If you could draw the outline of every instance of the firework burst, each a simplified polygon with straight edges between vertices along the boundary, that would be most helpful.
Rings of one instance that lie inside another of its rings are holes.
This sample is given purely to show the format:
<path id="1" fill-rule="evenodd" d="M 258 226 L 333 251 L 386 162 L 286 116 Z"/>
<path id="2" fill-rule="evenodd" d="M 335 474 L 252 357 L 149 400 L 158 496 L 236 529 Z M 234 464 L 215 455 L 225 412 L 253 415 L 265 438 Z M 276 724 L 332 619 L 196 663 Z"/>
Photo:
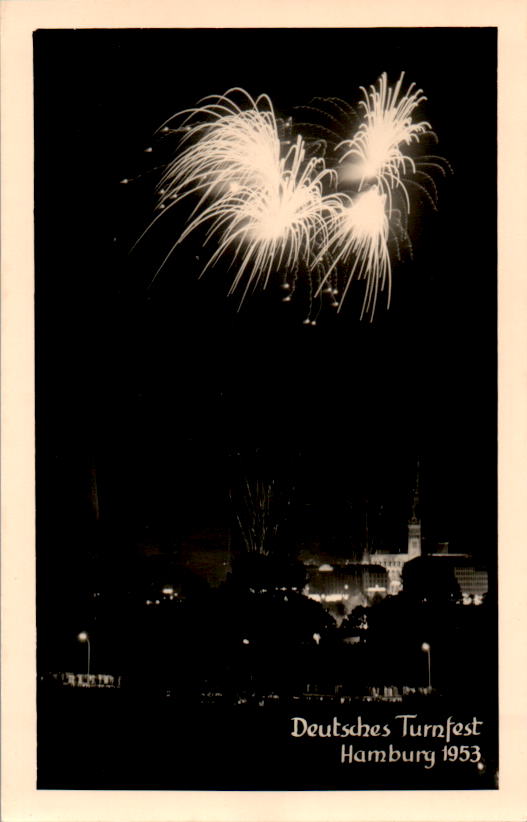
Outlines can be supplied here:
<path id="1" fill-rule="evenodd" d="M 214 219 L 207 235 L 207 240 L 219 233 L 218 245 L 205 268 L 213 264 L 229 249 L 234 249 L 234 259 L 239 261 L 229 293 L 234 292 L 245 278 L 242 301 L 250 287 L 260 284 L 265 287 L 273 270 L 282 269 L 289 273 L 302 263 L 309 267 L 315 248 L 329 240 L 329 214 L 336 213 L 339 203 L 338 197 L 323 195 L 323 180 L 331 173 L 314 160 L 304 165 L 305 154 L 302 141 L 298 139 L 286 156 L 272 168 L 260 184 L 240 188 L 233 196 L 227 195 L 204 210 L 201 215 L 188 226 L 181 239 L 203 221 Z"/>
<path id="2" fill-rule="evenodd" d="M 366 280 L 366 288 L 361 317 L 368 312 L 373 319 L 379 289 L 383 290 L 387 286 L 389 306 L 391 291 L 391 265 L 388 247 L 389 223 L 386 204 L 387 194 L 380 191 L 375 184 L 369 190 L 359 193 L 354 199 L 342 194 L 340 208 L 334 213 L 328 242 L 321 253 L 332 260 L 319 287 L 320 292 L 338 265 L 346 268 L 346 281 L 339 305 L 339 311 L 353 278 Z"/>
<path id="3" fill-rule="evenodd" d="M 327 294 L 331 305 L 340 309 L 354 279 L 366 282 L 362 314 L 374 314 L 379 291 L 387 290 L 389 306 L 391 290 L 390 238 L 398 256 L 400 247 L 412 248 L 406 230 L 411 191 L 423 193 L 435 208 L 437 192 L 432 175 L 434 167 L 444 174 L 447 162 L 434 156 L 410 156 L 408 148 L 426 136 L 435 136 L 428 121 L 414 119 L 414 111 L 426 98 L 413 82 L 403 94 L 404 71 L 392 87 L 384 72 L 359 102 L 360 119 L 352 106 L 337 97 L 315 99 L 302 109 L 320 120 L 311 127 L 304 122 L 303 134 L 292 131 L 292 120 L 277 120 L 271 100 L 265 93 L 255 98 L 241 88 L 232 88 L 224 94 L 206 97 L 196 107 L 184 110 L 162 126 L 161 132 L 181 135 L 177 157 L 168 165 L 158 186 L 158 214 L 152 222 L 183 201 L 187 207 L 187 221 L 159 267 L 159 273 L 178 245 L 195 233 L 211 251 L 200 274 L 222 261 L 225 267 L 233 271 L 229 294 L 241 292 L 240 307 L 250 290 L 267 286 L 272 275 L 279 274 L 286 293 L 283 301 L 290 302 L 297 285 L 303 283 L 309 306 L 306 324 L 316 324 L 312 301 L 318 297 L 319 311 Z M 333 169 L 325 163 L 328 156 L 336 158 Z M 342 138 L 354 128 L 354 137 Z"/>
<path id="4" fill-rule="evenodd" d="M 324 195 L 324 186 L 335 185 L 336 175 L 319 157 L 306 160 L 305 144 L 300 135 L 284 154 L 271 101 L 264 94 L 255 100 L 240 90 L 232 90 L 202 108 L 192 110 L 188 117 L 200 119 L 186 133 L 184 141 L 192 141 L 169 167 L 160 184 L 162 206 L 172 205 L 191 194 L 197 194 L 199 199 L 186 227 L 165 259 L 163 265 L 177 245 L 202 226 L 207 226 L 206 242 L 216 238 L 216 249 L 203 269 L 207 270 L 229 251 L 237 268 L 230 290 L 234 293 L 245 280 L 241 303 L 251 287 L 267 285 L 271 271 L 278 269 L 293 270 L 302 262 L 309 267 L 316 248 L 328 242 L 329 218 L 341 204 L 337 195 Z M 228 96 L 233 91 L 241 91 L 250 107 L 244 111 Z"/>
<path id="5" fill-rule="evenodd" d="M 424 121 L 414 122 L 412 116 L 416 108 L 426 99 L 421 90 L 412 83 L 404 95 L 400 96 L 404 75 L 403 71 L 394 87 L 389 86 L 386 72 L 378 79 L 378 88 L 371 86 L 369 92 L 362 88 L 364 99 L 359 102 L 364 112 L 364 118 L 354 137 L 341 142 L 337 148 L 345 150 L 340 162 L 339 179 L 343 182 L 357 182 L 360 190 L 365 183 L 375 183 L 379 191 L 387 195 L 388 207 L 391 211 L 391 190 L 398 189 L 402 192 L 408 211 L 410 207 L 410 200 L 403 178 L 409 173 L 416 174 L 416 163 L 402 148 L 418 142 L 423 135 L 432 134 L 430 123 Z"/>

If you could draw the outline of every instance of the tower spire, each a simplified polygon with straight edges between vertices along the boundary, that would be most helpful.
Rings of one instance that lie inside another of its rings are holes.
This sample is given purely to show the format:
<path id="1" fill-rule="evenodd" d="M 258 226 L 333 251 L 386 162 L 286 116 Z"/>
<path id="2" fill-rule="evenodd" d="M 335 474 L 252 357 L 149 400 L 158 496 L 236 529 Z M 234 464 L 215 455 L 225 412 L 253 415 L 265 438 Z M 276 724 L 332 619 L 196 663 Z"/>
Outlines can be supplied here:
<path id="1" fill-rule="evenodd" d="M 418 510 L 420 502 L 420 461 L 418 457 L 416 467 L 416 478 L 413 493 L 412 505 L 411 522 L 414 523 L 420 522 L 420 518 L 418 515 Z"/>
<path id="2" fill-rule="evenodd" d="M 411 514 L 408 524 L 408 552 L 409 560 L 421 556 L 421 525 L 419 509 L 420 497 L 420 461 L 418 457 L 416 469 L 416 479 L 413 494 Z"/>
<path id="3" fill-rule="evenodd" d="M 368 510 L 369 502 L 368 498 L 365 498 L 364 503 L 364 522 L 363 541 L 363 545 L 362 564 L 370 564 L 370 540 L 369 533 Z"/>

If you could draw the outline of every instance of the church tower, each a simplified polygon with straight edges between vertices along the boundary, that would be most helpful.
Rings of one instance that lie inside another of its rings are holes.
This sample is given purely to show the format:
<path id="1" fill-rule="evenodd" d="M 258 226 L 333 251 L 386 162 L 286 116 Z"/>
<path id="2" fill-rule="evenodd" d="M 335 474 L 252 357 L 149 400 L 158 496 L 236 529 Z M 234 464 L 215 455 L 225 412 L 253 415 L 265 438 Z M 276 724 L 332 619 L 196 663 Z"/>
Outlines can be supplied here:
<path id="1" fill-rule="evenodd" d="M 419 509 L 420 475 L 420 468 L 418 460 L 417 467 L 416 482 L 413 494 L 412 511 L 408 524 L 408 559 L 411 560 L 417 557 L 421 556 L 421 525 Z"/>

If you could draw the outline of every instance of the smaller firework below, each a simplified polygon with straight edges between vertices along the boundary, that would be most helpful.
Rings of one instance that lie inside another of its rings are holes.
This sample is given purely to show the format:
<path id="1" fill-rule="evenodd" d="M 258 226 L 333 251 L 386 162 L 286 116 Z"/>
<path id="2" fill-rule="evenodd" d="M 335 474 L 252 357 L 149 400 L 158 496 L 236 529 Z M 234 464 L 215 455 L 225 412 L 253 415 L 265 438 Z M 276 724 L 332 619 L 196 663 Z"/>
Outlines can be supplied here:
<path id="1" fill-rule="evenodd" d="M 387 195 L 379 191 L 378 187 L 374 185 L 354 198 L 343 202 L 333 221 L 327 246 L 320 252 L 332 261 L 318 290 L 322 290 L 333 270 L 342 265 L 349 271 L 339 307 L 341 306 L 354 276 L 366 279 L 366 289 L 362 313 L 369 312 L 373 317 L 379 286 L 382 291 L 388 284 L 388 304 L 390 299 L 391 279 L 391 266 L 388 248 L 389 223 L 386 205 Z"/>

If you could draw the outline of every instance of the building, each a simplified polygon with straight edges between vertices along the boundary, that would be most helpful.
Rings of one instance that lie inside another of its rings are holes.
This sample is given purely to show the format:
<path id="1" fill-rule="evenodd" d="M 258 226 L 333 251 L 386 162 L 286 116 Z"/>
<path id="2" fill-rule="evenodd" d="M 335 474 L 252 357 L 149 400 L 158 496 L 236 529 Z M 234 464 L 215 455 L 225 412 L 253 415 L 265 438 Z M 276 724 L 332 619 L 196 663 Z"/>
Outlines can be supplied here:
<path id="1" fill-rule="evenodd" d="M 436 553 L 422 556 L 421 521 L 419 511 L 419 471 L 418 467 L 410 517 L 408 521 L 406 551 L 370 551 L 367 523 L 365 530 L 365 545 L 360 562 L 334 561 L 330 558 L 325 562 L 308 565 L 308 582 L 304 589 L 306 595 L 340 614 L 348 613 L 358 605 L 369 606 L 376 596 L 397 595 L 403 588 L 403 570 L 406 564 L 418 560 L 411 568 L 410 580 L 419 575 L 420 569 L 425 573 L 421 583 L 429 573 L 443 589 L 442 579 L 454 593 L 458 587 L 463 604 L 481 604 L 488 589 L 488 574 L 486 569 L 467 554 L 450 554 L 448 543 L 439 543 Z"/>
<path id="2" fill-rule="evenodd" d="M 386 596 L 388 589 L 388 574 L 382 566 L 371 563 L 348 563 L 332 565 L 326 563 L 308 570 L 308 581 L 304 589 L 304 595 L 329 607 L 339 605 L 342 613 L 349 613 L 355 606 L 369 604 L 376 595 Z"/>
<path id="3" fill-rule="evenodd" d="M 475 565 L 471 559 L 467 557 L 465 562 L 454 562 L 454 573 L 460 588 L 463 604 L 473 604 L 478 605 L 482 603 L 484 595 L 488 592 L 488 572 L 484 567 Z"/>
<path id="4" fill-rule="evenodd" d="M 422 557 L 419 563 L 416 563 L 413 586 L 417 585 L 424 590 L 426 586 L 426 580 L 442 580 L 445 587 L 450 579 L 449 588 L 460 588 L 455 593 L 465 605 L 479 605 L 483 602 L 483 598 L 488 591 L 488 571 L 484 566 L 478 563 L 469 554 L 451 553 L 444 549 L 439 552 Z M 412 573 L 415 566 L 411 566 Z"/>

